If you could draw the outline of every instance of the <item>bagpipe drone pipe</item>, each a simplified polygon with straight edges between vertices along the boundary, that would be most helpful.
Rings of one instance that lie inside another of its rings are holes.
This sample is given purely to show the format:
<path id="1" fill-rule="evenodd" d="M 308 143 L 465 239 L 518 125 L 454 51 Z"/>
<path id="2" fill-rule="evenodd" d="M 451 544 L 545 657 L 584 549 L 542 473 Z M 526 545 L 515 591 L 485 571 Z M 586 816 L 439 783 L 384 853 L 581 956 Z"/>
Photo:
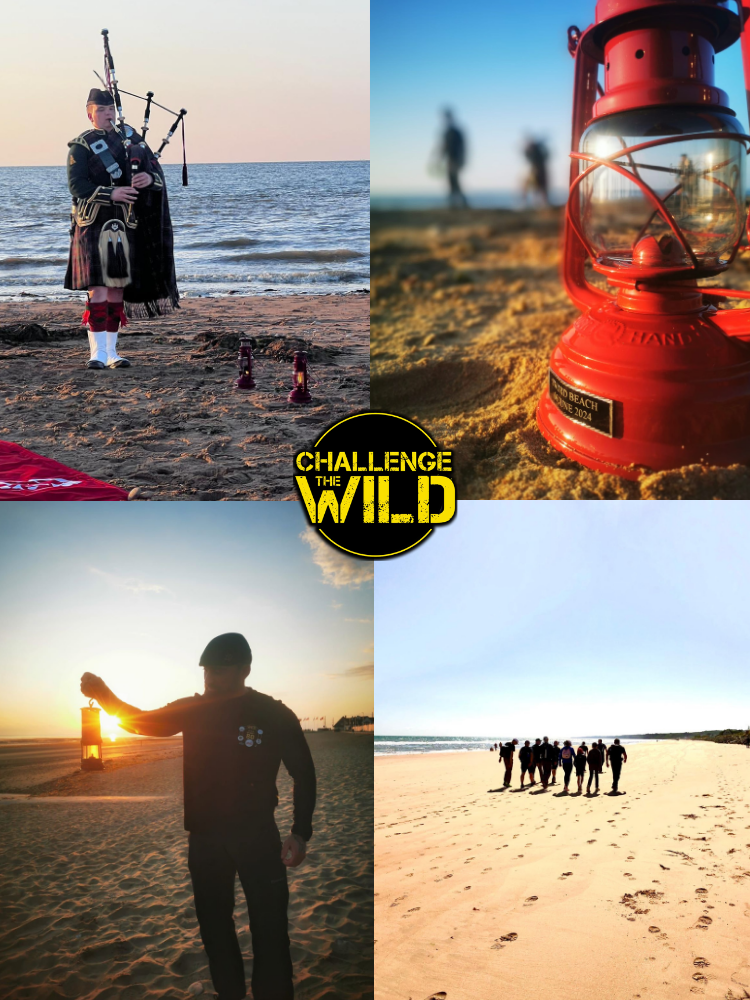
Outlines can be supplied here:
<path id="1" fill-rule="evenodd" d="M 153 105 L 177 117 L 157 150 L 152 153 L 154 157 L 159 160 L 165 148 L 176 131 L 181 125 L 183 153 L 182 186 L 188 186 L 188 176 L 186 156 L 184 120 L 187 111 L 184 107 L 177 113 L 153 100 L 155 94 L 149 90 L 145 97 L 121 89 L 117 81 L 114 63 L 109 42 L 109 33 L 107 29 L 102 29 L 104 48 L 104 78 L 94 71 L 108 92 L 112 95 L 118 116 L 119 129 L 123 134 L 123 141 L 128 153 L 132 174 L 143 168 L 143 162 L 146 155 L 146 135 L 149 129 L 151 109 Z M 131 127 L 126 125 L 122 108 L 121 93 L 146 102 L 142 132 L 139 138 Z"/>

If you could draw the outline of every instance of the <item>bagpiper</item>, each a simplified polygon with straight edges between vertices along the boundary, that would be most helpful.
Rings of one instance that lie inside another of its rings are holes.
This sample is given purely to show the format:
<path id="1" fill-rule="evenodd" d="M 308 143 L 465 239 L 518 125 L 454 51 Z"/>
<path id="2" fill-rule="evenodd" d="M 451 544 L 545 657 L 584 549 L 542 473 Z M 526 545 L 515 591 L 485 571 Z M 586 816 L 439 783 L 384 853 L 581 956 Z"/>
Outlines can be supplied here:
<path id="1" fill-rule="evenodd" d="M 174 264 L 172 228 L 164 176 L 157 158 L 141 136 L 121 121 L 115 125 L 115 100 L 110 92 L 93 88 L 88 95 L 86 110 L 92 126 L 68 143 L 67 177 L 72 200 L 71 246 L 64 288 L 87 291 L 87 302 L 81 323 L 87 327 L 90 351 L 88 369 L 128 367 L 131 363 L 117 353 L 118 330 L 127 324 L 127 316 L 150 317 L 171 312 L 179 303 Z"/>

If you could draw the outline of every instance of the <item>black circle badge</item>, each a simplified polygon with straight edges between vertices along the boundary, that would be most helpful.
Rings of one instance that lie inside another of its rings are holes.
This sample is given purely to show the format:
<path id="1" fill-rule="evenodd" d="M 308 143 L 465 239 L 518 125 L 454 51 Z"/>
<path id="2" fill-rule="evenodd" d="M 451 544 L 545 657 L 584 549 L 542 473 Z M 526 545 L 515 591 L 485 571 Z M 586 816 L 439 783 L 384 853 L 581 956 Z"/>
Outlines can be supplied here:
<path id="1" fill-rule="evenodd" d="M 426 539 L 436 525 L 448 523 L 456 513 L 456 501 L 451 452 L 441 450 L 427 432 L 408 419 L 388 413 L 364 412 L 343 419 L 325 431 L 313 446 L 295 456 L 295 485 L 310 522 L 328 541 L 350 554 L 367 558 L 386 558 L 404 553 Z"/>

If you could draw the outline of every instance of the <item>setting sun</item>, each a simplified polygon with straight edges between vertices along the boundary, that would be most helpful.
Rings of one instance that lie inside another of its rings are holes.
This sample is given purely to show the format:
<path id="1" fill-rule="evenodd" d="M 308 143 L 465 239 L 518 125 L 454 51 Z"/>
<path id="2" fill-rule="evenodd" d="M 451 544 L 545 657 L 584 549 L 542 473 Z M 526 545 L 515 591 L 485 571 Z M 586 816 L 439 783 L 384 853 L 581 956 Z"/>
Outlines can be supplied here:
<path id="1" fill-rule="evenodd" d="M 102 737 L 108 737 L 113 743 L 118 735 L 122 735 L 123 731 L 119 727 L 119 719 L 113 716 L 108 715 L 102 709 L 100 718 Z"/>

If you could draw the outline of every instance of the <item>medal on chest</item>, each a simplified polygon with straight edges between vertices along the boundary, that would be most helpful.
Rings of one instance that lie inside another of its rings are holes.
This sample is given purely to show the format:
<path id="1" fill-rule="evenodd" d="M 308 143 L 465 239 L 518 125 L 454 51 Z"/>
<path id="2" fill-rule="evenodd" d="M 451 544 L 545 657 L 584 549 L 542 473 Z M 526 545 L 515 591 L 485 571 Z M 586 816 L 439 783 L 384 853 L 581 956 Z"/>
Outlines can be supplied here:
<path id="1" fill-rule="evenodd" d="M 255 724 L 239 725 L 239 732 L 237 737 L 238 743 L 249 748 L 253 748 L 262 744 L 264 732 L 263 728 L 258 728 Z"/>

